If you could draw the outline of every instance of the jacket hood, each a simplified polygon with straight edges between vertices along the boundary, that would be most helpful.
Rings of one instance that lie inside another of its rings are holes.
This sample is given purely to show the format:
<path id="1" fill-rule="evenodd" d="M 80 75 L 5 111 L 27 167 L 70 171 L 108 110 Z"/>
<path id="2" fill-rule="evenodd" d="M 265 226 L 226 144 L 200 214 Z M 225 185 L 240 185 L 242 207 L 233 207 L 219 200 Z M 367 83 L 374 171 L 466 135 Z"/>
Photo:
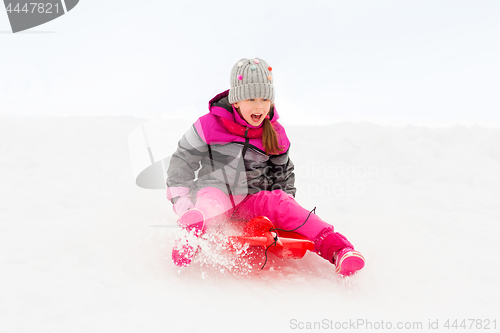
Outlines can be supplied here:
<path id="1" fill-rule="evenodd" d="M 228 98 L 229 90 L 227 90 L 217 95 L 209 101 L 209 112 L 217 116 L 233 121 L 238 124 L 244 126 L 251 128 L 258 128 L 262 127 L 263 122 L 258 126 L 254 126 L 247 123 L 239 114 L 229 102 Z M 280 118 L 274 106 L 272 106 L 269 114 L 271 123 L 275 122 Z"/>

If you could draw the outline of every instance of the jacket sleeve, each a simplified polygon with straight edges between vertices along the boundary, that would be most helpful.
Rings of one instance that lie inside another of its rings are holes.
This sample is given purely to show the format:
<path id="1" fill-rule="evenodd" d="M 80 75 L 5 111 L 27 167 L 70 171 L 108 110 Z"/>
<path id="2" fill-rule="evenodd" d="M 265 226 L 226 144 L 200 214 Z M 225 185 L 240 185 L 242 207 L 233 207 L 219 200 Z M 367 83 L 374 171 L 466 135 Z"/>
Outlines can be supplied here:
<path id="1" fill-rule="evenodd" d="M 178 144 L 178 147 L 176 151 L 172 156 L 167 172 L 167 179 L 166 183 L 167 187 L 167 197 L 171 192 L 170 196 L 175 197 L 174 193 L 178 193 L 183 188 L 191 188 L 195 179 L 195 172 L 201 167 L 200 162 L 205 154 L 208 152 L 208 146 L 197 133 L 194 124 L 182 137 Z"/>
<path id="2" fill-rule="evenodd" d="M 272 183 L 272 190 L 280 189 L 291 195 L 295 197 L 296 192 L 296 188 L 294 186 L 295 178 L 294 169 L 294 165 L 289 156 L 288 150 L 286 153 L 278 155 L 272 155 L 269 160 L 270 172 Z"/>

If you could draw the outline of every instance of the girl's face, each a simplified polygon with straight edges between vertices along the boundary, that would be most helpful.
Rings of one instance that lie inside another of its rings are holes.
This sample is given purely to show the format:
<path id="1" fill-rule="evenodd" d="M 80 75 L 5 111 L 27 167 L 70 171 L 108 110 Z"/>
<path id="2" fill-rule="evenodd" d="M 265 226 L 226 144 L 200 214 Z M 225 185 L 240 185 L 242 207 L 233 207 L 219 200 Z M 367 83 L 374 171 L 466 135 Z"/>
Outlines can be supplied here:
<path id="1" fill-rule="evenodd" d="M 270 111 L 271 101 L 267 99 L 258 98 L 254 99 L 250 99 L 241 101 L 234 103 L 234 107 L 238 109 L 241 115 L 247 123 L 253 126 L 259 126 L 263 121 Z"/>

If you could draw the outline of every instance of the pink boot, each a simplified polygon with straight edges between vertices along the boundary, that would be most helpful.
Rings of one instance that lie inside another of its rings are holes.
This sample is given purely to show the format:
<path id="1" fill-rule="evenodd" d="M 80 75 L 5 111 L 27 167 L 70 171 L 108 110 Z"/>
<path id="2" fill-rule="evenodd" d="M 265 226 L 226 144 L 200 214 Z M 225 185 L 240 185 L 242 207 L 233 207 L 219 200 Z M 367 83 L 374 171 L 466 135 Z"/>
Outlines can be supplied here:
<path id="1" fill-rule="evenodd" d="M 177 224 L 181 227 L 189 231 L 201 234 L 204 230 L 204 224 L 205 220 L 204 215 L 202 211 L 198 209 L 192 209 L 187 211 L 177 220 Z"/>
<path id="2" fill-rule="evenodd" d="M 196 249 L 192 246 L 187 243 L 188 242 L 181 243 L 180 240 L 176 240 L 176 244 L 172 250 L 172 259 L 174 264 L 179 267 L 186 267 L 190 264 L 198 249 Z"/>
<path id="3" fill-rule="evenodd" d="M 364 267 L 365 262 L 364 258 L 361 253 L 351 248 L 347 247 L 338 251 L 334 254 L 333 261 L 336 267 L 336 271 L 338 275 L 348 276 L 353 274 Z"/>
<path id="4" fill-rule="evenodd" d="M 326 228 L 323 233 L 315 239 L 315 243 L 316 251 L 319 255 L 335 265 L 337 274 L 342 275 L 351 275 L 364 267 L 364 258 L 361 253 L 353 249 L 354 246 L 348 241 L 346 237 L 339 233 L 334 232 L 333 227 L 329 228 Z"/>
<path id="5" fill-rule="evenodd" d="M 189 210 L 182 215 L 177 222 L 180 226 L 188 231 L 198 237 L 203 233 L 204 225 L 204 216 L 201 210 L 193 209 Z M 189 265 L 194 257 L 198 250 L 198 246 L 196 249 L 189 244 L 187 240 L 177 239 L 174 247 L 172 251 L 172 259 L 175 265 L 181 267 L 185 267 Z"/>

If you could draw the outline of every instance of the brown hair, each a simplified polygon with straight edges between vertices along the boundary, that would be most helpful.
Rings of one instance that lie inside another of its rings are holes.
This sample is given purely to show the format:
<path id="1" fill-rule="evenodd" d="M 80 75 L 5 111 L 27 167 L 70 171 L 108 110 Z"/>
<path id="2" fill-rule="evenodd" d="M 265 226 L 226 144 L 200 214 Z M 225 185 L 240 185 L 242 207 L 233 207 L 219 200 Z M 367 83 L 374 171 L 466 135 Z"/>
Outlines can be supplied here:
<path id="1" fill-rule="evenodd" d="M 274 155 L 279 154 L 282 150 L 279 145 L 277 134 L 270 120 L 266 117 L 263 122 L 263 135 L 262 140 L 264 148 L 265 148 L 266 154 L 270 155 Z M 274 114 L 274 105 L 272 105 L 270 110 L 269 115 L 270 116 Z"/>

